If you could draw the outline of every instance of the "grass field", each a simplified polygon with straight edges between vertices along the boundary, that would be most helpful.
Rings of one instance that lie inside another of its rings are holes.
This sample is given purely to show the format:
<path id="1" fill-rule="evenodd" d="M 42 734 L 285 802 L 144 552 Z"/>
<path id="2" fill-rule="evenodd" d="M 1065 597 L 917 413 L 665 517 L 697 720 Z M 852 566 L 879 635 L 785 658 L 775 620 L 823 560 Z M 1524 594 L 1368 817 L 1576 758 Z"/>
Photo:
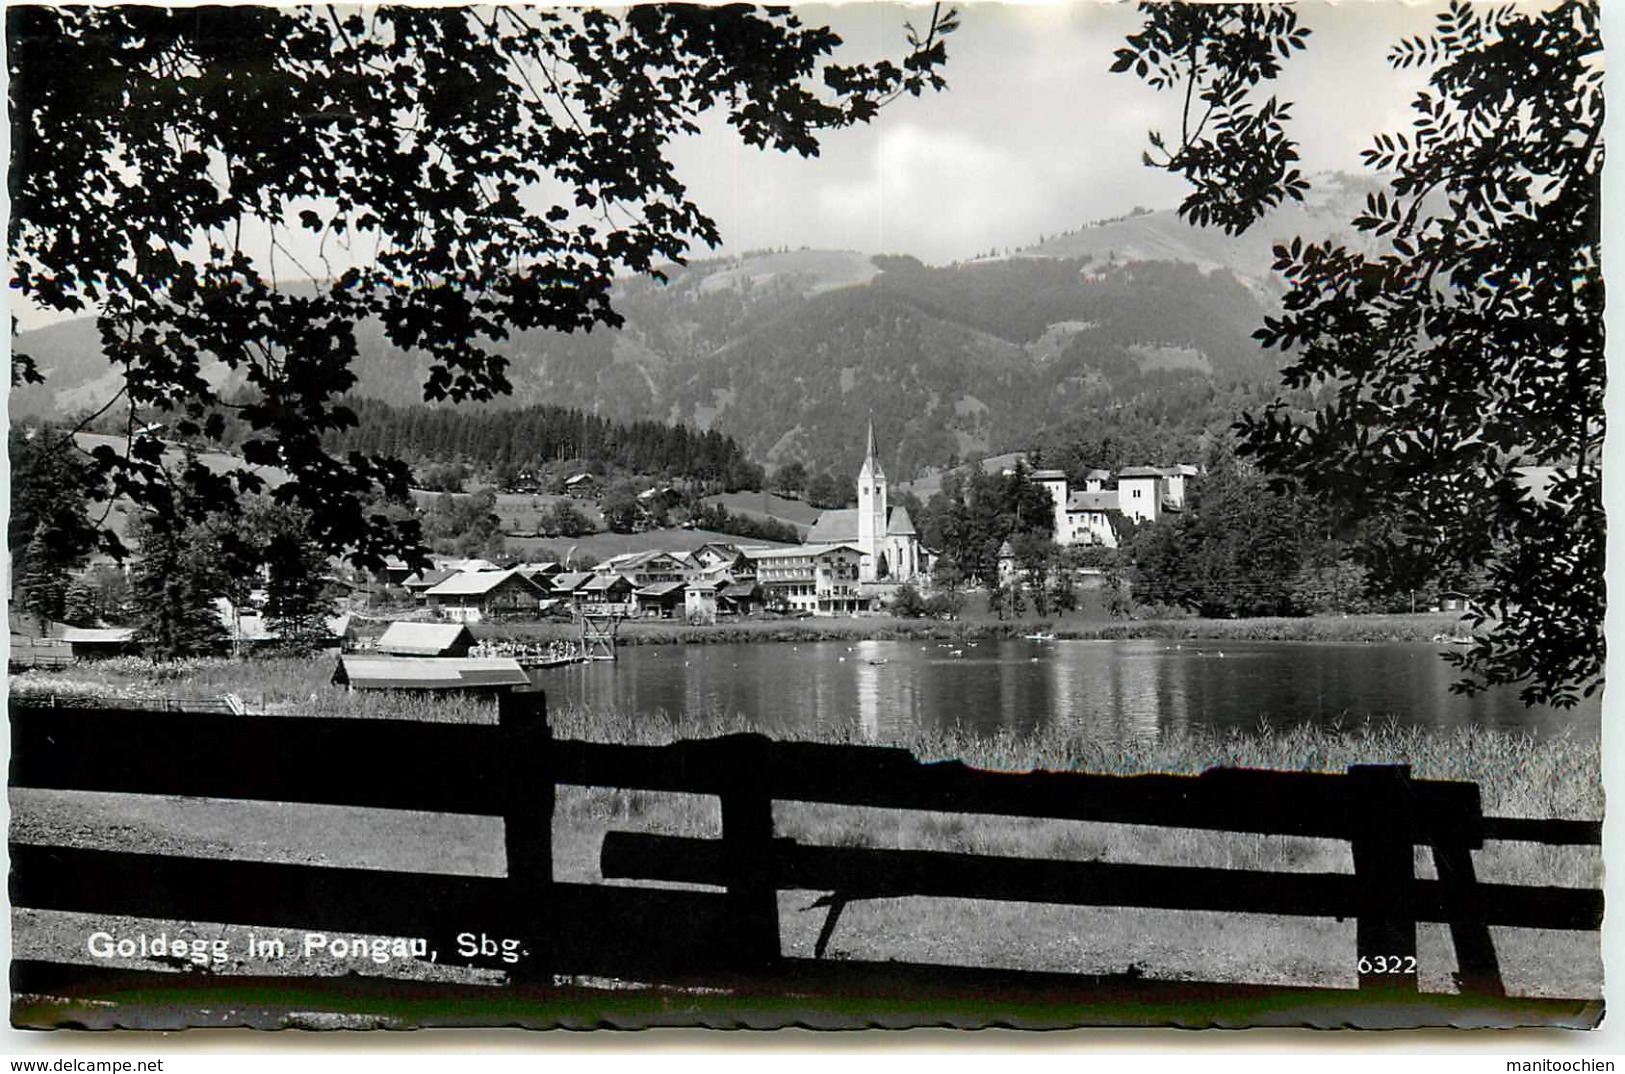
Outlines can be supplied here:
<path id="1" fill-rule="evenodd" d="M 775 545 L 775 542 L 752 540 L 745 541 L 739 537 L 701 529 L 670 528 L 630 534 L 601 532 L 577 538 L 506 538 L 506 546 L 509 552 L 525 558 L 537 558 L 538 553 L 546 552 L 562 563 L 573 547 L 575 555 L 590 555 L 601 561 L 611 556 L 628 552 L 657 551 L 688 551 L 712 542 Z"/>
<path id="2" fill-rule="evenodd" d="M 1352 987 L 1353 923 L 1328 920 L 903 898 L 858 901 L 841 918 L 828 957 L 933 962 L 1204 980 Z M 913 732 L 875 744 L 903 746 L 924 760 L 955 759 L 986 769 L 1194 773 L 1214 765 L 1337 772 L 1356 762 L 1409 763 L 1418 778 L 1476 781 L 1489 815 L 1596 820 L 1604 807 L 1598 741 L 1560 736 L 1546 739 L 1474 728 L 1443 732 L 1384 725 L 1304 727 L 1272 731 L 1179 733 L 1147 743 L 1073 727 L 1027 733 Z M 294 805 L 14 790 L 11 836 L 15 841 L 391 869 L 499 875 L 504 869 L 500 820 Z M 1237 835 L 1102 824 L 777 803 L 775 833 L 807 843 L 928 849 L 1018 857 L 1339 873 L 1353 869 L 1347 844 L 1325 840 Z M 88 693 L 111 697 L 216 696 L 231 689 L 268 713 L 478 723 L 496 719 L 492 702 L 353 694 L 325 684 L 330 660 L 200 661 L 160 667 L 130 659 L 12 677 L 13 693 Z M 561 880 L 601 883 L 598 850 L 609 829 L 715 838 L 721 821 L 714 798 L 595 788 L 561 788 L 554 823 L 556 873 Z M 1588 996 L 1600 994 L 1601 960 L 1595 935 L 1497 928 L 1496 943 L 1513 994 Z M 745 730 L 741 722 L 700 713 L 654 714 L 594 707 L 562 707 L 549 714 L 557 737 L 645 745 Z M 1491 844 L 1474 857 L 1483 881 L 1595 887 L 1601 883 L 1601 858 L 1595 849 Z M 70 959 L 87 926 L 79 917 L 16 911 L 12 919 L 18 954 Z M 809 906 L 822 893 L 796 891 L 779 896 L 785 952 L 809 956 L 824 916 Z M 1446 928 L 1423 925 L 1419 935 L 1423 990 L 1449 992 L 1454 964 Z M 858 730 L 805 731 L 822 741 L 855 742 Z M 1418 856 L 1419 875 L 1432 876 L 1430 859 Z M 421 967 L 413 974 L 446 975 L 446 967 Z"/>
<path id="3" fill-rule="evenodd" d="M 592 525 L 600 528 L 604 527 L 603 517 L 596 503 L 591 500 L 561 495 L 497 493 L 495 511 L 504 533 L 534 533 L 538 531 L 541 516 L 559 502 L 567 503 L 583 514 Z M 443 493 L 413 488 L 412 494 L 420 510 L 428 510 Z"/>
<path id="4" fill-rule="evenodd" d="M 809 505 L 805 501 L 785 498 L 772 494 L 763 495 L 759 492 L 735 492 L 706 497 L 705 503 L 724 507 L 732 514 L 763 518 L 794 525 L 804 534 L 817 520 L 822 511 Z"/>

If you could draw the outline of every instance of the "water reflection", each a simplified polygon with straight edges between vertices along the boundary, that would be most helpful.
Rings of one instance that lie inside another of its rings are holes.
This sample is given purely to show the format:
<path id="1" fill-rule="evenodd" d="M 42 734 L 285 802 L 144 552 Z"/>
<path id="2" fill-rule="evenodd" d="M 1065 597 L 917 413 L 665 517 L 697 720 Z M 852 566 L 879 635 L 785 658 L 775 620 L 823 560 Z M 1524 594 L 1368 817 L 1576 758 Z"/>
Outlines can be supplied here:
<path id="1" fill-rule="evenodd" d="M 880 659 L 878 642 L 866 640 L 853 645 L 853 672 L 855 676 L 858 725 L 863 741 L 874 742 L 880 737 L 880 666 L 871 662 Z"/>
<path id="2" fill-rule="evenodd" d="M 786 732 L 808 727 L 849 730 L 863 741 L 889 738 L 916 728 L 1008 729 L 1019 732 L 1048 725 L 1066 726 L 1125 741 L 1144 740 L 1195 728 L 1289 727 L 1300 723 L 1353 725 L 1369 720 L 1452 729 L 1471 725 L 1596 735 L 1601 701 L 1591 698 L 1574 710 L 1526 709 L 1510 689 L 1466 697 L 1448 692 L 1456 672 L 1427 644 L 1172 642 L 1152 640 L 1038 643 L 1019 639 L 965 644 L 872 641 L 774 645 L 624 647 L 618 662 L 580 665 L 535 674 L 556 703 L 580 703 L 643 712 L 691 713 L 738 717 L 764 730 Z"/>

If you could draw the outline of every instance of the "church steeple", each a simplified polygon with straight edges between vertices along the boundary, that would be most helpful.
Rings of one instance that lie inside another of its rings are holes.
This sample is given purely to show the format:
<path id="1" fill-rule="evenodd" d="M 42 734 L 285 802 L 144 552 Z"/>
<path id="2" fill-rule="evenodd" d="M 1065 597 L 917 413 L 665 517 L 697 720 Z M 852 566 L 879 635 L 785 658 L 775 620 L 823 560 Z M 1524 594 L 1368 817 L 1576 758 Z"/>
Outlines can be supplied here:
<path id="1" fill-rule="evenodd" d="M 866 457 L 860 473 L 860 483 L 867 478 L 875 479 L 884 482 L 885 476 L 876 452 L 873 424 L 872 419 L 868 422 L 867 431 Z"/>
<path id="2" fill-rule="evenodd" d="M 877 455 L 872 419 L 867 428 L 866 458 L 858 476 L 858 543 L 864 554 L 862 581 L 873 581 L 876 577 L 876 566 L 882 553 L 888 526 L 887 480 Z"/>

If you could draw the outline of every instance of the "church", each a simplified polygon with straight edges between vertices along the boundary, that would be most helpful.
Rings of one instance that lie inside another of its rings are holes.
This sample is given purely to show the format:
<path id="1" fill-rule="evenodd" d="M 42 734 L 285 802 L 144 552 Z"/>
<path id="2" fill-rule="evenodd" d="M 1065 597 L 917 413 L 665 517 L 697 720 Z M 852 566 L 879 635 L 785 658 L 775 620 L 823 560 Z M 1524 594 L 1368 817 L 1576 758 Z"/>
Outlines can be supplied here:
<path id="1" fill-rule="evenodd" d="M 917 534 L 905 507 L 888 505 L 887 480 L 876 453 L 873 425 L 870 421 L 867 437 L 866 457 L 857 479 L 858 505 L 856 509 L 829 510 L 822 513 L 806 537 L 806 543 L 824 545 L 846 544 L 855 546 L 862 552 L 859 582 L 899 583 L 917 581 L 921 575 L 923 566 Z"/>

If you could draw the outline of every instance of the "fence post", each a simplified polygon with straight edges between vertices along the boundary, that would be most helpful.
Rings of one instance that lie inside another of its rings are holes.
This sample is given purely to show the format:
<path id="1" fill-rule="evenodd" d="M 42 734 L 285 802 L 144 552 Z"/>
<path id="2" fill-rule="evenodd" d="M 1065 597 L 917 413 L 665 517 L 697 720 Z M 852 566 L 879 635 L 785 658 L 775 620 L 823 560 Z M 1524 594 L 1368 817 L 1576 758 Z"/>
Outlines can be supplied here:
<path id="1" fill-rule="evenodd" d="M 510 970 L 511 980 L 549 983 L 555 969 L 554 930 L 569 928 L 571 923 L 557 921 L 552 865 L 552 831 L 556 794 L 551 765 L 551 735 L 543 692 L 516 693 L 509 691 L 499 695 L 499 726 L 503 755 L 497 766 L 504 780 L 504 841 L 508 886 L 508 920 L 518 933 L 527 956 Z"/>
<path id="2" fill-rule="evenodd" d="M 1471 851 L 1483 846 L 1483 812 L 1478 784 L 1465 784 L 1462 793 L 1467 803 L 1446 818 L 1431 817 L 1433 859 L 1438 880 L 1449 914 L 1449 924 L 1457 963 L 1456 982 L 1461 993 L 1488 996 L 1505 996 L 1505 989 L 1492 935 L 1485 922 Z"/>
<path id="3" fill-rule="evenodd" d="M 772 875 L 773 827 L 772 798 L 765 788 L 766 740 L 753 735 L 729 742 L 719 761 L 734 776 L 733 785 L 720 795 L 723 851 L 727 881 L 727 897 L 734 939 L 729 965 L 744 971 L 771 969 L 781 954 L 776 886 Z"/>
<path id="4" fill-rule="evenodd" d="M 1354 815 L 1351 836 L 1354 869 L 1358 885 L 1357 954 L 1360 989 L 1397 993 L 1417 992 L 1414 886 L 1415 800 L 1408 765 L 1351 765 L 1348 770 Z"/>

